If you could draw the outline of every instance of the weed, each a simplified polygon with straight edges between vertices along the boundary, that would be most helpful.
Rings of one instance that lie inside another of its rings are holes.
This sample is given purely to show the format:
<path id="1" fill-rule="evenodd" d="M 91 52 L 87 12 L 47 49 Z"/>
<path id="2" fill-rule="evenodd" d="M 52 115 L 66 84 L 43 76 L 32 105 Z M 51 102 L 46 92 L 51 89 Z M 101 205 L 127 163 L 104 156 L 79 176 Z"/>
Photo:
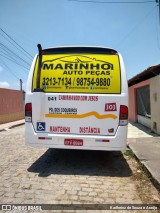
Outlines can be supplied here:
<path id="1" fill-rule="evenodd" d="M 126 152 L 122 153 L 126 156 L 130 157 L 134 157 L 134 154 L 132 150 L 128 148 L 127 150 L 124 151 Z"/>

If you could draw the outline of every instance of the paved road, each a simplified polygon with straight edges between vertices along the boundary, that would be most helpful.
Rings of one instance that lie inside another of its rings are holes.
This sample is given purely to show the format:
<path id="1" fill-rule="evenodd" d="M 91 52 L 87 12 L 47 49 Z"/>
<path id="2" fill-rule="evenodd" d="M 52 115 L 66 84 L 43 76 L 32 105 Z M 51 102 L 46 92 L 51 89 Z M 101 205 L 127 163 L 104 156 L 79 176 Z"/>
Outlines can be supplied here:
<path id="1" fill-rule="evenodd" d="M 40 148 L 33 148 L 25 146 L 24 141 L 24 125 L 7 131 L 0 132 L 0 148 L 1 152 L 0 157 L 0 172 L 1 176 L 0 181 L 0 197 L 1 203 L 32 204 L 85 204 L 83 203 L 92 204 L 140 204 L 144 203 L 142 193 L 138 191 L 137 186 L 138 180 L 135 181 L 133 177 L 137 171 L 137 164 L 134 159 L 123 156 L 120 152 L 104 152 L 90 151 L 68 150 L 59 150 Z M 149 196 L 155 198 L 155 201 L 159 202 L 159 198 L 157 192 L 151 185 L 149 191 Z M 120 211 L 122 213 L 127 211 Z M 113 211 L 114 213 L 118 211 Z"/>

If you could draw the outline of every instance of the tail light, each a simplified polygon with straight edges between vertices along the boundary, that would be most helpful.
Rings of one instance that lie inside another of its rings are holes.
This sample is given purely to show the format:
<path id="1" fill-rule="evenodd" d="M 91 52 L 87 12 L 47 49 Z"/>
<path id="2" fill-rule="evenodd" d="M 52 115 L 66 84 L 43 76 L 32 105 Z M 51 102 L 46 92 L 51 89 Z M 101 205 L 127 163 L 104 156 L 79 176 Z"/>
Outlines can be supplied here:
<path id="1" fill-rule="evenodd" d="M 120 126 L 124 126 L 128 124 L 128 107 L 124 105 L 120 105 L 120 109 L 119 124 Z"/>
<path id="2" fill-rule="evenodd" d="M 25 121 L 27 122 L 31 122 L 32 120 L 32 103 L 26 103 L 25 108 Z"/>

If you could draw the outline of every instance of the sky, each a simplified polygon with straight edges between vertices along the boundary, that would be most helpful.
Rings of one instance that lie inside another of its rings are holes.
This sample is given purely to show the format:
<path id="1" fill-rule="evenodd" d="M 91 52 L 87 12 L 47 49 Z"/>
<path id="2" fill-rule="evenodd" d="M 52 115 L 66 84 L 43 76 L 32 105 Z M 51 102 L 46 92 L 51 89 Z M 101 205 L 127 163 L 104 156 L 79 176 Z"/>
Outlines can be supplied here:
<path id="1" fill-rule="evenodd" d="M 37 44 L 40 43 L 43 48 L 62 46 L 100 46 L 113 48 L 122 54 L 126 69 L 128 80 L 149 67 L 160 63 L 160 25 L 158 8 L 156 1 L 140 0 L 44 0 L 0 0 L 0 88 L 6 88 L 20 90 L 20 78 L 23 82 L 23 90 L 26 90 L 26 84 L 29 71 L 32 61 L 37 51 Z M 131 3 L 133 2 L 140 2 L 138 3 Z"/>

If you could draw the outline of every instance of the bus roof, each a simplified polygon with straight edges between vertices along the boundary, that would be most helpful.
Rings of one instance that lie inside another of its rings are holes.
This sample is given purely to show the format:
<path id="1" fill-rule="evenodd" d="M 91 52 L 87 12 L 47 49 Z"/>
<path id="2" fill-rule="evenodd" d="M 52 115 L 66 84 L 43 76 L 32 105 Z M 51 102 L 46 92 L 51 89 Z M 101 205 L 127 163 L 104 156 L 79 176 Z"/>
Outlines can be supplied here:
<path id="1" fill-rule="evenodd" d="M 88 53 L 105 54 L 114 54 L 112 55 L 119 53 L 115 50 L 110 48 L 103 47 L 99 47 L 95 46 L 96 47 L 84 46 L 70 46 L 72 47 L 67 46 L 65 47 L 58 47 L 43 49 L 42 52 L 43 50 L 42 54 L 44 55 L 45 54 L 55 54 L 76 53 Z"/>

